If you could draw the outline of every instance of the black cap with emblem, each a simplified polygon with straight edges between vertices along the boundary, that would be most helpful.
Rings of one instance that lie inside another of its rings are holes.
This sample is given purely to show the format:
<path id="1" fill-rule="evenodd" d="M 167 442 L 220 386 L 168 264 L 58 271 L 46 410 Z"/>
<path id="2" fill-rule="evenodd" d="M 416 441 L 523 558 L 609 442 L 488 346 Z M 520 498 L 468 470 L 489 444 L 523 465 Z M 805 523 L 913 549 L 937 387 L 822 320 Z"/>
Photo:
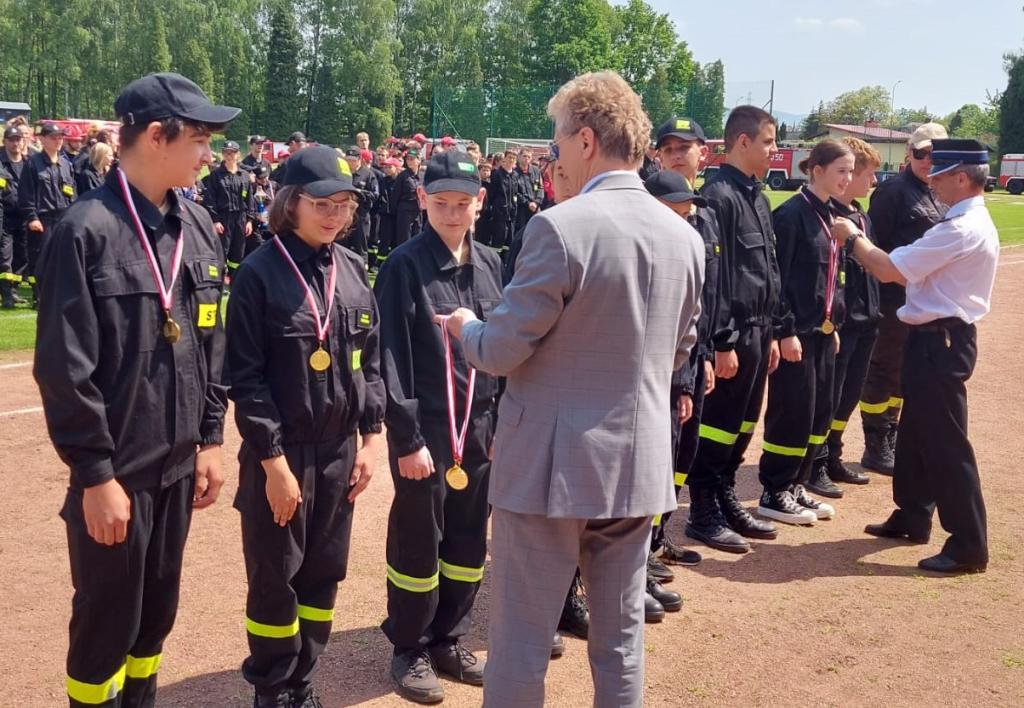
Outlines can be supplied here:
<path id="1" fill-rule="evenodd" d="M 429 194 L 451 191 L 461 192 L 473 196 L 477 196 L 481 188 L 481 181 L 476 163 L 473 157 L 464 152 L 452 150 L 431 157 L 427 164 L 423 182 L 425 191 Z"/>
<path id="2" fill-rule="evenodd" d="M 283 186 L 300 186 L 304 192 L 314 197 L 326 197 L 341 192 L 361 192 L 353 184 L 350 174 L 346 174 L 347 165 L 342 169 L 343 161 L 332 148 L 325 146 L 312 146 L 301 151 L 289 158 L 283 182 Z"/>
<path id="3" fill-rule="evenodd" d="M 200 87 L 185 77 L 175 73 L 154 73 L 133 81 L 124 88 L 114 103 L 115 112 L 125 125 L 135 125 L 168 118 L 177 118 L 210 125 L 223 125 L 232 121 L 241 113 L 241 109 L 233 107 L 214 105 Z"/>

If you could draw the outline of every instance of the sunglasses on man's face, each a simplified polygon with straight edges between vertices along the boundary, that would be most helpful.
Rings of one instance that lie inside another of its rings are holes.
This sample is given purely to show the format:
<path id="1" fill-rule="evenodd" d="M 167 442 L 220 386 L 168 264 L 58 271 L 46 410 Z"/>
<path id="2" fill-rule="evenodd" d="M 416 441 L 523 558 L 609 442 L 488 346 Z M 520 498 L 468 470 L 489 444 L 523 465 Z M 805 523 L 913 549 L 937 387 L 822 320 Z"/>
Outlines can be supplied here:
<path id="1" fill-rule="evenodd" d="M 915 159 L 920 160 L 930 159 L 932 154 L 932 147 L 927 147 L 925 148 L 913 148 L 911 152 Z"/>

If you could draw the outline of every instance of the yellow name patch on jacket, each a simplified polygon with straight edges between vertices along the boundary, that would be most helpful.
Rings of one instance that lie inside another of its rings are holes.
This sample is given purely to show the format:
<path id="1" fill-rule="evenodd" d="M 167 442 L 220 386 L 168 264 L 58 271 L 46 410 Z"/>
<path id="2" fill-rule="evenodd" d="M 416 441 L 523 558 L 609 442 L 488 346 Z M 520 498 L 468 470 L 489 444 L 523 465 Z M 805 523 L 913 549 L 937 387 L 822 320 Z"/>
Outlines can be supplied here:
<path id="1" fill-rule="evenodd" d="M 201 328 L 208 328 L 216 325 L 217 310 L 217 306 L 214 302 L 213 304 L 199 304 L 198 309 L 197 325 Z"/>

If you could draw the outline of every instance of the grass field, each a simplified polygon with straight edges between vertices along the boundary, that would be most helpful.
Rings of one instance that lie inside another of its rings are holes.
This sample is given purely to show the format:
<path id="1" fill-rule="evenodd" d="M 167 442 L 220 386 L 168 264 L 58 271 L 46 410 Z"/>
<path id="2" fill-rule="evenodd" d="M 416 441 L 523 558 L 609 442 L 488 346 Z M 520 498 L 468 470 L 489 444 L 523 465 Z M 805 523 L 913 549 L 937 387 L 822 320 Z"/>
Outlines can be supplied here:
<path id="1" fill-rule="evenodd" d="M 986 202 L 1000 235 L 1001 244 L 1008 245 L 1024 243 L 1024 196 L 1014 196 L 1001 192 L 986 194 Z M 14 310 L 0 310 L 0 352 L 31 349 L 34 345 L 35 325 L 34 313 L 26 306 L 20 306 Z M 796 193 L 791 191 L 776 191 L 769 189 L 765 191 L 774 209 Z"/>

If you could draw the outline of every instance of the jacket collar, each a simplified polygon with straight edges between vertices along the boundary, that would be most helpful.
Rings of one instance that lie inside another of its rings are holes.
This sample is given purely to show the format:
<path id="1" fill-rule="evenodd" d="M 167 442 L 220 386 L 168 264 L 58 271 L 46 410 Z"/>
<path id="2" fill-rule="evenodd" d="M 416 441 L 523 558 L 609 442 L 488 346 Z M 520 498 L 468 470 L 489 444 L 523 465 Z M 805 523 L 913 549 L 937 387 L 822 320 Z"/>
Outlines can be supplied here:
<path id="1" fill-rule="evenodd" d="M 731 164 L 725 163 L 720 167 L 721 174 L 739 187 L 750 193 L 760 192 L 762 189 L 762 183 L 753 176 L 745 174 Z"/>
<path id="2" fill-rule="evenodd" d="M 142 223 L 151 230 L 155 230 L 163 224 L 166 218 L 162 211 L 129 183 L 129 188 L 131 196 Z M 172 190 L 168 190 L 167 195 L 168 211 L 166 216 L 172 216 L 190 223 L 195 223 L 191 216 L 186 216 L 187 210 L 183 209 L 179 196 Z M 117 201 L 121 203 L 127 214 L 128 210 L 117 175 L 118 171 L 114 166 L 106 174 L 105 184 L 111 191 Z"/>
<path id="3" fill-rule="evenodd" d="M 443 272 L 456 269 L 460 266 L 446 244 L 428 222 L 418 238 L 425 239 L 425 244 L 433 259 L 439 271 Z M 471 265 L 482 270 L 484 266 L 476 252 L 480 245 L 475 242 L 471 235 L 467 233 L 466 238 L 466 243 L 469 248 L 468 258 L 464 265 Z"/>
<path id="4" fill-rule="evenodd" d="M 585 192 L 625 189 L 638 189 L 646 191 L 637 171 L 627 170 L 612 170 L 594 176 L 581 190 L 581 195 Z"/>

